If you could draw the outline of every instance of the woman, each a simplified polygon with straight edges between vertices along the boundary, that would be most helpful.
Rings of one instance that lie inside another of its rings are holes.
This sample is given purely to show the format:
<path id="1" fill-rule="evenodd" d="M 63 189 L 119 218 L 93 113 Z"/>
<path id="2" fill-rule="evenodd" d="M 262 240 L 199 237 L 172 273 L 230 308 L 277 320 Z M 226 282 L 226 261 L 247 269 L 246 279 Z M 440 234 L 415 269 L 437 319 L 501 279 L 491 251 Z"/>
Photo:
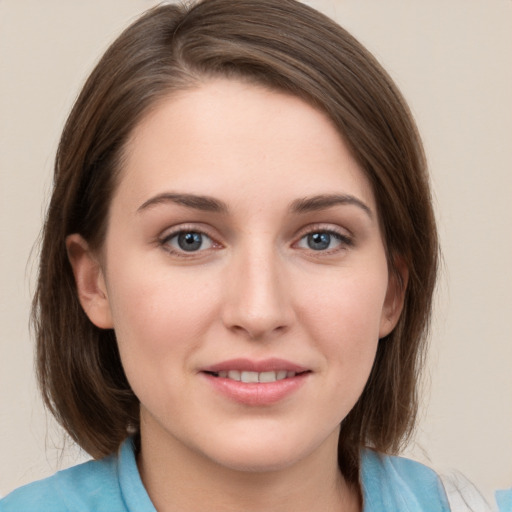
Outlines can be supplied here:
<path id="1" fill-rule="evenodd" d="M 38 287 L 34 303 L 40 384 L 46 404 L 77 443 L 97 460 L 20 489 L 0 502 L 0 510 L 202 510 L 206 506 L 213 510 L 448 510 L 445 494 L 435 473 L 416 463 L 394 456 L 413 430 L 417 403 L 417 391 L 437 265 L 437 239 L 423 152 L 412 118 L 399 92 L 374 58 L 344 30 L 314 10 L 294 1 L 208 0 L 187 8 L 167 5 L 150 10 L 115 41 L 90 76 L 65 126 L 56 161 L 54 189 L 45 227 Z"/>

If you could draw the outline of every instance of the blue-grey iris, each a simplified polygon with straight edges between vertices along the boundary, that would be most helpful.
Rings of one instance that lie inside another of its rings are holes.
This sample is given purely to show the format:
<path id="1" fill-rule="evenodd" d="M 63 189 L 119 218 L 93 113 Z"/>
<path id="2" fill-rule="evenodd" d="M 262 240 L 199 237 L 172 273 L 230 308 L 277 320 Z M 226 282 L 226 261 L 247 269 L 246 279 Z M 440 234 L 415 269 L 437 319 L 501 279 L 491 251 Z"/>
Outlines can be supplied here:
<path id="1" fill-rule="evenodd" d="M 307 241 L 308 247 L 314 250 L 324 250 L 328 248 L 331 242 L 331 234 L 323 232 L 313 233 L 307 236 Z"/>
<path id="2" fill-rule="evenodd" d="M 187 233 L 182 233 L 178 235 L 177 241 L 179 246 L 182 250 L 192 252 L 190 251 L 195 251 L 201 248 L 203 241 L 201 233 L 193 232 L 185 232 Z"/>

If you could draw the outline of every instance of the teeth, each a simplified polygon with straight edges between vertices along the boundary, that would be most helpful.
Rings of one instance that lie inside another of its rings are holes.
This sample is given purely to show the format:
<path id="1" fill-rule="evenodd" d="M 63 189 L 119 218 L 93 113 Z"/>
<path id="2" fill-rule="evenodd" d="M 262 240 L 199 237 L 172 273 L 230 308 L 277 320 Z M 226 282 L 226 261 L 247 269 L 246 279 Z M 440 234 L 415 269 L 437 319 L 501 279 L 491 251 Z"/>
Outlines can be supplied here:
<path id="1" fill-rule="evenodd" d="M 246 371 L 242 371 L 241 374 L 241 382 L 248 383 L 255 383 L 259 382 L 258 376 L 258 372 Z"/>
<path id="2" fill-rule="evenodd" d="M 285 379 L 295 377 L 296 372 L 283 370 L 275 371 L 258 372 L 250 371 L 245 371 L 231 370 L 229 371 L 220 371 L 216 374 L 221 378 L 225 378 L 246 383 L 267 383 Z"/>
<path id="3" fill-rule="evenodd" d="M 259 382 L 275 382 L 276 380 L 276 372 L 272 371 L 269 371 L 265 372 L 261 372 L 259 375 Z"/>
<path id="4" fill-rule="evenodd" d="M 226 373 L 228 378 L 233 380 L 240 381 L 241 379 L 241 372 L 236 370 L 232 370 Z"/>

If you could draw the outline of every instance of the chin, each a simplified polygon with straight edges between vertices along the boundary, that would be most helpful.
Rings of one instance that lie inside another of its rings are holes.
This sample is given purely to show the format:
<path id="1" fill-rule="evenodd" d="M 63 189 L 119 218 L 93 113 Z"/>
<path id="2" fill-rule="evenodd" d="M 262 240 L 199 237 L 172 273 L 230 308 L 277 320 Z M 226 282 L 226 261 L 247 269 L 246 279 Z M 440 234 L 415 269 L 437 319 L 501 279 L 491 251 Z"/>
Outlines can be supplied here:
<path id="1" fill-rule="evenodd" d="M 256 473 L 275 472 L 287 469 L 312 455 L 317 451 L 321 442 L 303 439 L 296 439 L 293 435 L 280 433 L 278 437 L 267 436 L 251 437 L 243 437 L 234 442 L 232 437 L 226 439 L 232 439 L 228 447 L 221 442 L 215 445 L 215 452 L 210 452 L 211 459 L 222 466 L 235 471 Z"/>
<path id="2" fill-rule="evenodd" d="M 222 456 L 216 457 L 216 463 L 228 469 L 239 472 L 252 473 L 261 473 L 276 472 L 287 469 L 298 462 L 297 452 L 295 449 L 294 453 L 276 453 L 275 450 L 267 448 L 264 453 L 245 449 L 243 453 L 238 452 L 234 453 L 229 456 Z"/>

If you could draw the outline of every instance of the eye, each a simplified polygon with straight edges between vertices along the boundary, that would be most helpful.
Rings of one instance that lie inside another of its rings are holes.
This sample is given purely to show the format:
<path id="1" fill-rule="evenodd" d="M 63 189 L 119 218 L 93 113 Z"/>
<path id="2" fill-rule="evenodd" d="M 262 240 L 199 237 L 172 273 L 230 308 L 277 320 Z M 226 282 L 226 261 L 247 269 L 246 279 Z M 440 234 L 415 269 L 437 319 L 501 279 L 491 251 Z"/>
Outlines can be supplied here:
<path id="1" fill-rule="evenodd" d="M 336 249 L 343 245 L 351 245 L 351 240 L 347 237 L 332 231 L 315 231 L 307 234 L 300 239 L 297 245 L 299 248 L 306 249 L 310 249 L 316 251 L 324 251 Z"/>
<path id="2" fill-rule="evenodd" d="M 213 247 L 213 242 L 210 237 L 203 233 L 195 231 L 181 231 L 168 236 L 163 240 L 162 244 L 170 248 L 171 251 L 176 252 L 197 252 L 203 250 L 209 249 Z"/>

